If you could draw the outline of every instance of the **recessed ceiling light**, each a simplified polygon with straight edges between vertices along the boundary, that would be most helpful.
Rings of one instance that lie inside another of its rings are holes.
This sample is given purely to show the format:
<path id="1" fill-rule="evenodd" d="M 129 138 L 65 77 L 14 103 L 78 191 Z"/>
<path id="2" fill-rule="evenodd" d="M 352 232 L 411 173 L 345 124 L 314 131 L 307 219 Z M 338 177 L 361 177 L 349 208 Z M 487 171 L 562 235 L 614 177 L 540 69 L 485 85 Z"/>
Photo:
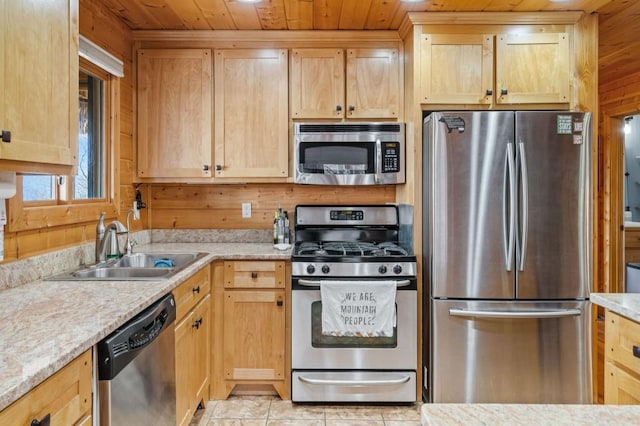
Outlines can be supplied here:
<path id="1" fill-rule="evenodd" d="M 261 1 L 262 0 L 237 0 L 238 2 L 247 3 L 257 3 Z"/>

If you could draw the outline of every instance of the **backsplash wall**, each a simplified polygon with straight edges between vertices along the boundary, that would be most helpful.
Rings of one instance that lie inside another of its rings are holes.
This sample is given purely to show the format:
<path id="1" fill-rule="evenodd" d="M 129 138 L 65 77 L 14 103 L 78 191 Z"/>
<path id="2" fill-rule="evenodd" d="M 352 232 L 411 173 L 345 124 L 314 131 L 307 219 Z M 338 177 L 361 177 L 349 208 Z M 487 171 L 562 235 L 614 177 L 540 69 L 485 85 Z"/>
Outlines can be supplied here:
<path id="1" fill-rule="evenodd" d="M 212 185 L 185 185 L 151 184 L 147 189 L 148 197 L 145 201 L 148 208 L 148 228 L 153 229 L 271 229 L 275 212 L 280 205 L 284 211 L 289 211 L 289 217 L 293 221 L 294 207 L 299 204 L 382 204 L 395 202 L 395 187 L 390 185 L 378 186 L 326 186 L 283 184 L 252 184 L 235 185 L 230 184 Z M 243 202 L 250 202 L 252 206 L 252 218 L 242 218 L 241 207 Z"/>

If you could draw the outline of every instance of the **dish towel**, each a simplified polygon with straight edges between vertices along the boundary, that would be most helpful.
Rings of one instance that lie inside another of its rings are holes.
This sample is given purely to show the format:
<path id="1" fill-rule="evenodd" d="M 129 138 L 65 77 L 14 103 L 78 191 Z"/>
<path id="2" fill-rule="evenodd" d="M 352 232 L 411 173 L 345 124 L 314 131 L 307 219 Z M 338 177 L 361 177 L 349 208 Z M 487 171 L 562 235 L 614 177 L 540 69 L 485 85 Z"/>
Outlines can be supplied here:
<path id="1" fill-rule="evenodd" d="M 320 284 L 322 305 L 322 331 L 323 335 L 370 337 L 392 337 L 396 319 L 395 301 L 396 297 L 396 281 L 342 281 L 322 280 Z"/>

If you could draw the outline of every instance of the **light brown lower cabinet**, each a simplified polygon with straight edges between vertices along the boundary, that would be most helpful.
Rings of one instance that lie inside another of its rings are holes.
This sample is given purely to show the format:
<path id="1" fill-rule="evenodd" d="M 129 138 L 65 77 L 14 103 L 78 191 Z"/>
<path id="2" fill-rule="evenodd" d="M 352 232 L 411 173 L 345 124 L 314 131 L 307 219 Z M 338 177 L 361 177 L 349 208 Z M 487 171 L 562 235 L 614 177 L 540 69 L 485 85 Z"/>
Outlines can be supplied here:
<path id="1" fill-rule="evenodd" d="M 287 278 L 286 265 L 284 261 L 230 261 L 218 262 L 214 269 L 214 320 L 215 324 L 213 349 L 215 359 L 213 364 L 212 395 L 214 399 L 226 399 L 236 386 L 272 386 L 282 399 L 290 400 L 290 378 L 287 336 L 288 325 L 287 316 L 288 307 L 286 298 Z"/>
<path id="2" fill-rule="evenodd" d="M 47 424 L 51 426 L 88 425 L 92 423 L 91 413 L 92 409 L 92 351 L 88 350 L 22 397 L 0 412 L 0 425 L 32 425 Z"/>
<path id="3" fill-rule="evenodd" d="M 176 397 L 176 419 L 177 425 L 188 425 L 199 405 L 204 404 L 209 400 L 210 344 L 211 340 L 210 335 L 211 329 L 210 322 L 210 265 L 201 270 L 174 290 L 174 295 L 177 305 L 177 318 L 175 328 Z"/>
<path id="4" fill-rule="evenodd" d="M 604 404 L 640 404 L 640 324 L 613 312 L 607 310 L 605 322 L 605 354 L 604 379 L 605 383 L 604 394 Z"/>

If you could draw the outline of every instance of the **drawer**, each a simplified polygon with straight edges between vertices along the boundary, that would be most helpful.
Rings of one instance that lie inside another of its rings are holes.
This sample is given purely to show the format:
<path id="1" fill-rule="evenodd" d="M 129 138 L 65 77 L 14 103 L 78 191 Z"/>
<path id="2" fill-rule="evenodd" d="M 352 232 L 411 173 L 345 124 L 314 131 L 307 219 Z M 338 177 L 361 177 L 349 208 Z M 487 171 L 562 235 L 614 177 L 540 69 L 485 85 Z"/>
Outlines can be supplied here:
<path id="1" fill-rule="evenodd" d="M 210 292 L 211 281 L 210 276 L 210 266 L 207 265 L 190 278 L 185 281 L 172 291 L 176 302 L 176 320 L 180 321 L 182 317 L 186 314 L 201 300 Z"/>
<path id="2" fill-rule="evenodd" d="M 625 248 L 640 248 L 640 230 L 636 230 L 635 228 L 626 228 L 624 234 L 625 232 Z"/>
<path id="3" fill-rule="evenodd" d="M 617 367 L 614 363 L 609 362 L 605 362 L 604 382 L 605 380 L 604 401 L 605 404 L 632 405 L 640 404 L 640 378 L 635 375 Z"/>
<path id="4" fill-rule="evenodd" d="M 607 310 L 605 324 L 605 361 L 613 363 L 628 370 L 633 373 L 640 375 L 640 324 Z M 638 356 L 634 356 L 634 347 L 636 347 L 636 352 Z"/>
<path id="5" fill-rule="evenodd" d="M 33 420 L 41 421 L 48 416 L 51 426 L 64 425 L 86 424 L 87 419 L 91 418 L 92 395 L 91 382 L 92 360 L 91 349 L 71 362 L 0 413 L 0 425 L 31 425 Z"/>
<path id="6" fill-rule="evenodd" d="M 285 261 L 224 261 L 224 284 L 225 288 L 285 288 Z"/>

